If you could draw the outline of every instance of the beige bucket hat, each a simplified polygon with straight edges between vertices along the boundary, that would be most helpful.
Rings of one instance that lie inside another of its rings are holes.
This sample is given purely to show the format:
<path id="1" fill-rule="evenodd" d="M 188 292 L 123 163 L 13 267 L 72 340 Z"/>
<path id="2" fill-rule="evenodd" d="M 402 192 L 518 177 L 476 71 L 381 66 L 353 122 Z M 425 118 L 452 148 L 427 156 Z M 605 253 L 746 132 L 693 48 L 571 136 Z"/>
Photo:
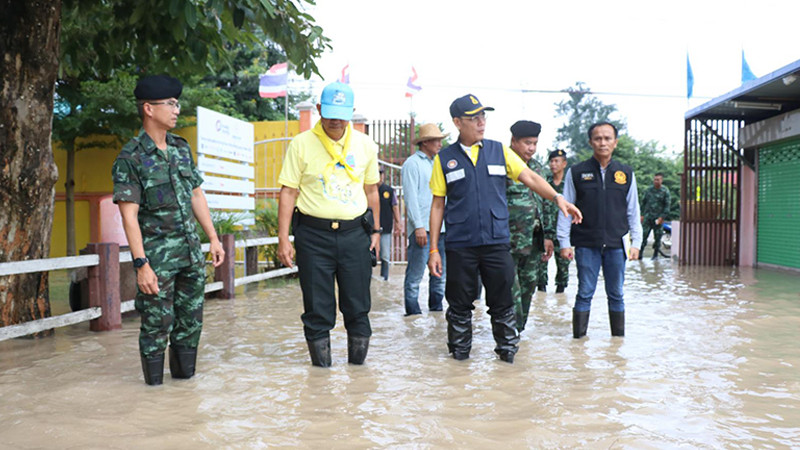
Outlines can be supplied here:
<path id="1" fill-rule="evenodd" d="M 429 123 L 420 126 L 419 135 L 412 141 L 414 145 L 424 141 L 436 139 L 443 139 L 450 135 L 448 134 L 450 133 L 442 134 L 437 124 Z"/>

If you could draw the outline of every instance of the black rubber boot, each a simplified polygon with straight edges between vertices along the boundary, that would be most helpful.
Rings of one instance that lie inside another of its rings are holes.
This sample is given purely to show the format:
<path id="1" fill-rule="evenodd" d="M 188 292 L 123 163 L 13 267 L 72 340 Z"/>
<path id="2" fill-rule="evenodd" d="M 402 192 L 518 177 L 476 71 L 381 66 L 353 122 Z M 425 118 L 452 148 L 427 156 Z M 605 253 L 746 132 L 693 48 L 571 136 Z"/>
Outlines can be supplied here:
<path id="1" fill-rule="evenodd" d="M 576 340 L 586 335 L 588 326 L 590 311 L 576 311 L 573 307 L 573 335 Z"/>
<path id="2" fill-rule="evenodd" d="M 384 280 L 388 280 L 389 274 L 389 262 L 386 260 L 381 260 L 381 276 Z"/>
<path id="3" fill-rule="evenodd" d="M 196 348 L 191 348 L 174 345 L 171 344 L 169 354 L 169 365 L 172 378 L 183 379 L 191 378 L 195 373 L 197 350 Z"/>
<path id="4" fill-rule="evenodd" d="M 141 356 L 142 367 L 145 383 L 149 385 L 161 385 L 163 382 L 164 354 L 162 354 L 149 357 Z"/>
<path id="5" fill-rule="evenodd" d="M 446 317 L 448 324 L 448 350 L 452 354 L 454 359 L 459 360 L 463 360 L 468 359 L 471 348 L 472 340 L 472 325 L 471 320 L 472 316 L 471 311 L 461 314 L 454 312 L 452 308 L 447 308 Z"/>
<path id="6" fill-rule="evenodd" d="M 609 311 L 610 327 L 612 336 L 618 336 L 622 337 L 625 333 L 625 311 L 617 312 Z"/>
<path id="7" fill-rule="evenodd" d="M 560 285 L 560 284 L 556 286 L 556 293 L 562 293 L 565 291 L 566 285 Z"/>
<path id="8" fill-rule="evenodd" d="M 546 284 L 539 284 L 537 287 L 538 291 L 541 292 L 546 292 Z"/>
<path id="9" fill-rule="evenodd" d="M 348 336 L 348 362 L 351 364 L 359 365 L 363 364 L 368 352 L 370 337 Z"/>
<path id="10" fill-rule="evenodd" d="M 307 340 L 312 365 L 320 367 L 331 367 L 330 337 L 323 337 L 325 338 L 320 338 L 313 341 Z"/>
<path id="11" fill-rule="evenodd" d="M 492 330 L 496 344 L 495 351 L 504 362 L 513 363 L 515 354 L 518 350 L 519 336 L 516 326 L 516 317 L 513 308 L 509 308 L 499 313 L 495 313 L 491 318 Z"/>

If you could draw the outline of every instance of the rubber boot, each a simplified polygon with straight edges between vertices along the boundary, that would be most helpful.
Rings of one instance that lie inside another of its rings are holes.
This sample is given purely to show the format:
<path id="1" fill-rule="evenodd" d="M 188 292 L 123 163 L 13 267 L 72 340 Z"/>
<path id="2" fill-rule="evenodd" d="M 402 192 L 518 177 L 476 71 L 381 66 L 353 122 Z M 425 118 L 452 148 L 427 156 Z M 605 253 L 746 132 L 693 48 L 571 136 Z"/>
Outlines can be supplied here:
<path id="1" fill-rule="evenodd" d="M 509 308 L 501 313 L 495 313 L 491 318 L 492 331 L 496 344 L 495 351 L 503 361 L 513 364 L 515 354 L 518 350 L 519 336 L 516 326 L 516 317 L 513 308 Z"/>
<path id="2" fill-rule="evenodd" d="M 573 335 L 576 340 L 586 335 L 588 326 L 590 311 L 576 311 L 573 307 Z"/>
<path id="3" fill-rule="evenodd" d="M 172 378 L 183 379 L 191 378 L 195 373 L 197 349 L 193 348 L 171 345 L 169 353 L 169 365 Z"/>
<path id="4" fill-rule="evenodd" d="M 609 316 L 611 332 L 611 336 L 617 336 L 621 337 L 624 336 L 625 328 L 625 311 L 617 312 L 609 311 Z"/>
<path id="5" fill-rule="evenodd" d="M 348 336 L 348 363 L 358 365 L 363 364 L 368 352 L 370 337 Z"/>
<path id="6" fill-rule="evenodd" d="M 472 326 L 471 319 L 472 317 L 471 310 L 461 314 L 454 312 L 452 308 L 447 308 L 446 317 L 448 324 L 448 350 L 452 354 L 454 359 L 459 360 L 463 360 L 468 359 L 471 348 L 472 340 Z"/>
<path id="7" fill-rule="evenodd" d="M 307 340 L 312 365 L 320 367 L 331 367 L 330 337 L 323 337 L 325 338 L 320 338 L 313 341 Z"/>
<path id="8" fill-rule="evenodd" d="M 163 382 L 164 354 L 148 357 L 141 355 L 142 371 L 143 369 L 144 380 L 147 385 L 161 385 Z"/>
<path id="9" fill-rule="evenodd" d="M 556 286 L 556 293 L 562 293 L 565 291 L 566 285 L 564 285 L 560 284 Z"/>
<path id="10" fill-rule="evenodd" d="M 388 280 L 389 274 L 389 261 L 385 260 L 381 260 L 381 276 L 384 280 Z"/>
<path id="11" fill-rule="evenodd" d="M 660 251 L 660 245 L 654 245 L 653 250 L 654 248 L 654 251 L 651 259 L 655 260 L 656 259 L 658 258 Z"/>

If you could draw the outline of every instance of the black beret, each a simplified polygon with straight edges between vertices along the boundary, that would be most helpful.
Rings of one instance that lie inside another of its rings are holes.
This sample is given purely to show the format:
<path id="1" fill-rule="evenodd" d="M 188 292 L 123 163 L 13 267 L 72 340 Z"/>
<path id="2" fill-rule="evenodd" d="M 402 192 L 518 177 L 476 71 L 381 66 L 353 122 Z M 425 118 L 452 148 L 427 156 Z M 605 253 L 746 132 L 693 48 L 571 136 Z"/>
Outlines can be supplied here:
<path id="1" fill-rule="evenodd" d="M 554 159 L 552 158 L 560 157 L 564 157 L 566 160 L 566 152 L 563 150 L 558 149 L 551 152 L 550 152 L 549 156 L 548 161 Z"/>
<path id="2" fill-rule="evenodd" d="M 513 136 L 517 138 L 532 137 L 538 137 L 540 133 L 541 129 L 541 125 L 535 122 L 522 120 L 517 122 L 511 126 L 510 130 Z"/>
<path id="3" fill-rule="evenodd" d="M 165 75 L 151 75 L 140 79 L 134 91 L 134 95 L 137 100 L 154 100 L 170 98 L 179 98 L 182 92 L 182 84 L 178 79 Z"/>

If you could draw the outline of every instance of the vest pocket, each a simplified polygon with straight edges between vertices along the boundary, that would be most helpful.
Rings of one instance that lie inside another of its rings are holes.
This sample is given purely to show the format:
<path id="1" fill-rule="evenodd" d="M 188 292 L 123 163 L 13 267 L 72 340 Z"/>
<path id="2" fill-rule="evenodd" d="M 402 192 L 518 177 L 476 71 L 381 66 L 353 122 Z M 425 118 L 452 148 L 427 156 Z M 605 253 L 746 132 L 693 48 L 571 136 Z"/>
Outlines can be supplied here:
<path id="1" fill-rule="evenodd" d="M 176 196 L 173 188 L 169 180 L 164 180 L 157 184 L 153 185 L 146 188 L 145 191 L 146 204 L 147 208 L 153 210 L 162 208 L 173 205 L 177 202 Z"/>
<path id="2" fill-rule="evenodd" d="M 507 208 L 491 208 L 492 222 L 492 238 L 505 238 L 510 236 L 508 219 L 509 217 Z"/>
<path id="3" fill-rule="evenodd" d="M 468 221 L 469 217 L 466 208 L 458 208 L 447 213 L 445 219 L 445 224 L 447 231 L 446 238 L 446 242 L 461 242 L 471 240 L 471 228 Z"/>

